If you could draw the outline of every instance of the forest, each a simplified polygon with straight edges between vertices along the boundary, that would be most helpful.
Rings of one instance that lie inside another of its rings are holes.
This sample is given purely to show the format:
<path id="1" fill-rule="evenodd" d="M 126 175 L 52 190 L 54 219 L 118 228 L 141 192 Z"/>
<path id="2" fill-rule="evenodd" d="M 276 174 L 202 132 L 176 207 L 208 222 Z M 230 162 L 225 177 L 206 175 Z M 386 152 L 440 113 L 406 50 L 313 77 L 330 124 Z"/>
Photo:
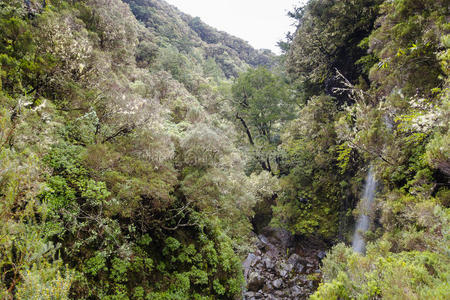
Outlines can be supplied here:
<path id="1" fill-rule="evenodd" d="M 288 15 L 297 29 L 279 40 L 282 55 L 251 47 L 248 42 L 216 29 L 160 0 L 0 0 L 0 299 L 250 299 L 450 299 L 450 89 L 450 6 L 447 0 L 302 0 Z M 370 179 L 373 203 L 364 205 Z M 356 234 L 363 242 L 361 250 L 353 245 Z M 364 216 L 368 227 L 358 231 L 360 221 Z"/>

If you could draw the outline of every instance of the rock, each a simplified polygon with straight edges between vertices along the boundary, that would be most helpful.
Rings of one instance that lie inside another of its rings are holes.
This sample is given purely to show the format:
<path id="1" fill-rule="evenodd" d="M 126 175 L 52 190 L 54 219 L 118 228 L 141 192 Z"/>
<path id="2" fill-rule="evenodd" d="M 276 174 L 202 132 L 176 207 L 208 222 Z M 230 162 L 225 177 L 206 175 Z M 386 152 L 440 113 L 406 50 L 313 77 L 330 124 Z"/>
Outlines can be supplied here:
<path id="1" fill-rule="evenodd" d="M 263 228 L 262 232 L 263 234 L 271 244 L 275 245 L 283 249 L 286 249 L 292 246 L 293 238 L 290 232 L 284 229 L 278 228 L 274 228 L 269 226 L 264 228 Z"/>
<path id="2" fill-rule="evenodd" d="M 271 270 L 274 268 L 274 262 L 268 257 L 267 257 L 263 259 L 263 262 L 266 269 Z"/>
<path id="3" fill-rule="evenodd" d="M 252 263 L 255 259 L 256 257 L 257 256 L 251 253 L 247 256 L 247 257 L 245 261 L 244 261 L 242 265 L 243 265 L 244 275 L 246 279 L 250 270 L 251 265 L 252 267 Z"/>
<path id="4" fill-rule="evenodd" d="M 244 296 L 245 299 L 254 298 L 254 297 L 256 293 L 251 291 L 249 291 L 245 293 Z"/>
<path id="5" fill-rule="evenodd" d="M 302 275 L 300 276 L 299 277 L 300 281 L 304 284 L 308 281 L 307 277 L 308 276 Z"/>
<path id="6" fill-rule="evenodd" d="M 294 285 L 296 286 L 294 286 L 291 288 L 291 292 L 290 292 L 292 297 L 297 297 L 303 293 L 302 289 L 298 286 Z"/>
<path id="7" fill-rule="evenodd" d="M 270 242 L 269 241 L 264 235 L 260 234 L 259 236 L 258 234 L 258 238 L 261 243 L 265 245 L 268 245 Z"/>
<path id="8" fill-rule="evenodd" d="M 278 279 L 272 282 L 272 286 L 276 289 L 278 289 L 283 285 L 283 281 L 280 279 Z"/>
<path id="9" fill-rule="evenodd" d="M 252 261 L 250 265 L 252 267 L 253 267 L 259 263 L 261 259 L 261 258 L 260 256 L 256 256 Z"/>
<path id="10" fill-rule="evenodd" d="M 295 266 L 295 268 L 296 272 L 301 273 L 304 271 L 305 267 L 305 266 L 299 263 L 298 262 Z"/>
<path id="11" fill-rule="evenodd" d="M 294 265 L 289 263 L 285 265 L 285 270 L 289 273 L 293 270 L 294 266 Z"/>
<path id="12" fill-rule="evenodd" d="M 294 265 L 298 263 L 300 261 L 301 257 L 297 254 L 296 255 L 295 253 L 291 255 L 288 260 L 288 263 Z"/>
<path id="13" fill-rule="evenodd" d="M 279 275 L 283 278 L 285 278 L 288 274 L 289 272 L 287 268 L 287 264 L 283 262 L 281 262 L 276 265 L 276 270 Z"/>
<path id="14" fill-rule="evenodd" d="M 264 283 L 264 279 L 259 273 L 255 272 L 251 272 L 249 276 L 248 281 L 247 287 L 249 291 L 253 291 L 256 292 L 260 290 L 263 287 Z"/>
<path id="15" fill-rule="evenodd" d="M 325 259 L 326 253 L 325 251 L 324 251 L 319 251 L 317 255 L 317 256 L 321 261 L 324 257 Z"/>
<path id="16" fill-rule="evenodd" d="M 283 269 L 279 271 L 279 275 L 283 278 L 285 278 L 286 277 L 288 273 L 287 270 Z"/>

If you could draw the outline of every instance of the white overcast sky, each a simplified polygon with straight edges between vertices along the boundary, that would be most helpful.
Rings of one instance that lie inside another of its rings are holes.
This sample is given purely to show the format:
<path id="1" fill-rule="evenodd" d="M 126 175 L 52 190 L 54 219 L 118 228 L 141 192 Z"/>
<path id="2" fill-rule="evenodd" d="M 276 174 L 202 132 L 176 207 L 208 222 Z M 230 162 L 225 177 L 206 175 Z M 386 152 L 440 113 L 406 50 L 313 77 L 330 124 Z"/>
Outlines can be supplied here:
<path id="1" fill-rule="evenodd" d="M 194 17 L 198 16 L 207 24 L 219 30 L 224 31 L 247 41 L 254 47 L 258 49 L 263 48 L 279 53 L 279 48 L 275 45 L 278 41 L 284 39 L 286 32 L 295 30 L 291 26 L 293 22 L 287 15 L 287 12 L 292 10 L 294 6 L 299 6 L 305 0 L 164 0 L 177 7 L 182 11 Z"/>

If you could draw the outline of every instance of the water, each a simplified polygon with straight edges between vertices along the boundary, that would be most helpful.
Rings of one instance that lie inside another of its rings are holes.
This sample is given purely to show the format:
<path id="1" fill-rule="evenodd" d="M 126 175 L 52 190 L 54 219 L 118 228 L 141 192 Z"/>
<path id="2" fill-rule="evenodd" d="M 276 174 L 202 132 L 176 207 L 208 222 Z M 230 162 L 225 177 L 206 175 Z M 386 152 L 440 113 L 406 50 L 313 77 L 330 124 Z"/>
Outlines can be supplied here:
<path id="1" fill-rule="evenodd" d="M 363 237 L 365 232 L 368 230 L 370 223 L 370 215 L 373 210 L 373 205 L 374 199 L 377 183 L 375 178 L 375 174 L 371 166 L 369 172 L 366 179 L 363 196 L 360 205 L 361 213 L 357 220 L 352 246 L 354 251 L 360 253 L 364 253 L 365 249 L 365 241 Z"/>

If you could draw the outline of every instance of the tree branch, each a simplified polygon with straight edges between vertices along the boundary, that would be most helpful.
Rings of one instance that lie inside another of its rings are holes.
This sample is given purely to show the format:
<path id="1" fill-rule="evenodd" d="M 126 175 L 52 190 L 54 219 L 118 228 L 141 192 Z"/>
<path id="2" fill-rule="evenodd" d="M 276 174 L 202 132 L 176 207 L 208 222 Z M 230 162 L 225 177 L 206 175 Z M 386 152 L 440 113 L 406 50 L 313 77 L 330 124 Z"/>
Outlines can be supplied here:
<path id="1" fill-rule="evenodd" d="M 251 133 L 245 121 L 242 117 L 241 118 L 237 112 L 236 114 L 236 118 L 241 121 L 242 125 L 243 125 L 249 140 L 250 143 L 253 147 L 254 145 L 254 141 L 252 137 Z"/>

